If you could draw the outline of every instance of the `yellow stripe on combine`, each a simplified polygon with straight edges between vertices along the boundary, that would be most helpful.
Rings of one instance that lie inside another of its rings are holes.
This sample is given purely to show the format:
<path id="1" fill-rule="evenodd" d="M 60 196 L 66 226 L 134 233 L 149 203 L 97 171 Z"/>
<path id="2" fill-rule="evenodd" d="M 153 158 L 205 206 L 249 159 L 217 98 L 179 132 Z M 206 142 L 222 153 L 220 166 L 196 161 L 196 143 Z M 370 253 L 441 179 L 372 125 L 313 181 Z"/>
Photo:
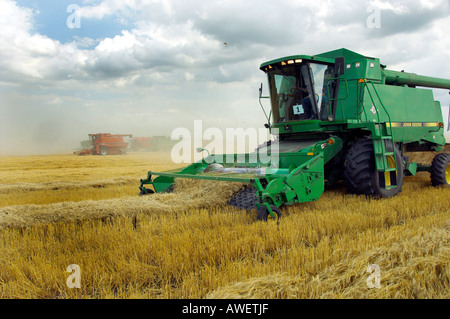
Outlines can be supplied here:
<path id="1" fill-rule="evenodd" d="M 391 123 L 386 123 L 387 127 L 435 127 L 439 126 L 439 123 L 437 122 L 393 122 Z"/>

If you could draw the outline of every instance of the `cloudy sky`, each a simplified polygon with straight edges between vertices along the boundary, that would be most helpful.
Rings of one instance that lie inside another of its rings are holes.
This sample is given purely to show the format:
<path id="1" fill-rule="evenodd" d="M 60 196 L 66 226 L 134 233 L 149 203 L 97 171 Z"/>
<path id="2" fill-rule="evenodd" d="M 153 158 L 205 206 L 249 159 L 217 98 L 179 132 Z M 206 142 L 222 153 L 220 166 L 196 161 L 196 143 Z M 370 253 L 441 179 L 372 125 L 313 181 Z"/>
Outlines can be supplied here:
<path id="1" fill-rule="evenodd" d="M 130 133 L 136 136 L 169 135 L 177 127 L 191 128 L 194 120 L 203 120 L 203 127 L 234 128 L 261 127 L 265 121 L 258 102 L 258 89 L 261 82 L 267 87 L 265 74 L 259 70 L 259 65 L 267 60 L 294 54 L 315 54 L 344 47 L 369 56 L 379 57 L 388 68 L 432 76 L 450 78 L 450 39 L 448 35 L 450 24 L 450 0 L 353 1 L 251 0 L 241 1 L 169 0 L 0 0 L 0 154 L 31 154 L 72 150 L 92 132 Z M 446 90 L 434 90 L 435 96 L 443 106 L 443 117 L 447 118 L 450 96 Z"/>

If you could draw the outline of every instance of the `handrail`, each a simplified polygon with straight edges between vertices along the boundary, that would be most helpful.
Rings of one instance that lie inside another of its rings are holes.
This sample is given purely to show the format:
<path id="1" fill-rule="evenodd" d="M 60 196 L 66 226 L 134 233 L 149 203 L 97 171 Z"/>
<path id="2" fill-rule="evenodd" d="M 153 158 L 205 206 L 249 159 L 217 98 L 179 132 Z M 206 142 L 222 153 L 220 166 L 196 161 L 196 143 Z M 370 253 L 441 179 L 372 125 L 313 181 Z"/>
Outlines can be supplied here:
<path id="1" fill-rule="evenodd" d="M 370 84 L 371 84 L 374 91 L 376 95 L 388 118 L 389 122 L 389 126 L 390 136 L 393 136 L 391 116 L 390 115 L 383 103 L 372 81 L 367 81 L 367 79 L 362 80 L 364 81 L 365 85 Z M 377 118 L 379 127 L 380 130 L 380 123 L 381 125 L 380 119 L 380 115 L 377 107 L 369 88 L 367 90 L 377 114 Z M 382 135 L 380 131 L 380 136 Z"/>
<path id="2" fill-rule="evenodd" d="M 358 109 L 361 108 L 361 112 L 360 110 L 357 110 L 358 119 L 358 123 L 362 123 L 361 114 L 364 113 L 366 122 L 369 120 L 366 110 L 364 106 L 364 101 L 362 97 L 363 95 L 364 89 L 366 85 L 363 81 L 363 86 L 357 85 L 357 105 Z M 362 82 L 357 82 L 360 83 Z"/>
<path id="3" fill-rule="evenodd" d="M 392 123 L 390 115 L 383 103 L 372 81 L 368 81 L 364 78 L 364 82 L 367 86 L 367 90 L 371 99 L 373 107 L 375 108 L 377 114 L 378 124 L 378 133 L 381 140 L 382 146 L 381 152 L 383 157 L 382 162 L 384 168 L 386 172 L 386 164 L 385 160 L 386 160 L 385 148 L 386 146 L 383 140 L 383 131 L 381 125 L 380 119 L 380 115 L 378 109 L 369 88 L 368 84 L 371 84 L 374 91 L 388 118 L 389 122 L 389 131 L 386 126 L 386 136 L 390 137 L 392 144 L 393 152 L 395 152 L 394 138 L 393 137 Z M 394 164 L 397 169 L 397 160 L 395 155 L 393 158 L 395 164 Z M 377 156 L 375 156 L 375 161 L 377 161 Z M 375 125 L 375 130 L 377 129 Z"/>

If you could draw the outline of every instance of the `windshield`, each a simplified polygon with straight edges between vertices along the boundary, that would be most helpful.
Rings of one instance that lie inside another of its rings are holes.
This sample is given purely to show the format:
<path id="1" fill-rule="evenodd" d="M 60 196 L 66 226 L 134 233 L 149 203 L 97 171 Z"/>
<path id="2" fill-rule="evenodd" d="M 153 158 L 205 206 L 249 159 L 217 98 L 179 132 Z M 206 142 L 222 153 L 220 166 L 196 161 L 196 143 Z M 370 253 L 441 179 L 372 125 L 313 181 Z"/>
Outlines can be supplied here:
<path id="1" fill-rule="evenodd" d="M 328 117 L 329 110 L 326 85 L 326 81 L 333 73 L 332 66 L 321 64 L 305 62 L 305 63 L 287 66 L 280 68 L 275 67 L 274 70 L 269 72 L 269 83 L 273 117 L 275 123 L 290 121 L 321 119 Z"/>

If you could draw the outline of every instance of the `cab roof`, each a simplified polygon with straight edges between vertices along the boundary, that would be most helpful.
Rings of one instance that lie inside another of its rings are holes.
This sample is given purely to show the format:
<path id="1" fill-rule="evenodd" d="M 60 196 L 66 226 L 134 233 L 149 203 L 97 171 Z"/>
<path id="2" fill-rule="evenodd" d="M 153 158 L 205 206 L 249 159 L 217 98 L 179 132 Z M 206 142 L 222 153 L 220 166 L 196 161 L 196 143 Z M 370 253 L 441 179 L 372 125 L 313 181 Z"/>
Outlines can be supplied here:
<path id="1" fill-rule="evenodd" d="M 262 64 L 261 63 L 260 69 L 262 69 L 268 66 L 269 65 L 277 64 L 283 62 L 301 60 L 307 60 L 325 63 L 335 63 L 334 59 L 324 58 L 318 56 L 298 55 L 294 55 L 292 56 L 288 56 L 268 61 Z"/>
<path id="2" fill-rule="evenodd" d="M 335 50 L 326 52 L 312 56 L 306 55 L 298 55 L 288 56 L 272 60 L 261 64 L 260 69 L 262 70 L 269 65 L 277 64 L 282 62 L 286 62 L 290 60 L 304 60 L 315 61 L 325 63 L 335 63 L 335 58 L 340 57 L 344 57 L 346 61 L 355 60 L 365 59 L 369 59 L 373 60 L 374 58 L 364 56 L 356 52 L 343 48 Z"/>

